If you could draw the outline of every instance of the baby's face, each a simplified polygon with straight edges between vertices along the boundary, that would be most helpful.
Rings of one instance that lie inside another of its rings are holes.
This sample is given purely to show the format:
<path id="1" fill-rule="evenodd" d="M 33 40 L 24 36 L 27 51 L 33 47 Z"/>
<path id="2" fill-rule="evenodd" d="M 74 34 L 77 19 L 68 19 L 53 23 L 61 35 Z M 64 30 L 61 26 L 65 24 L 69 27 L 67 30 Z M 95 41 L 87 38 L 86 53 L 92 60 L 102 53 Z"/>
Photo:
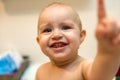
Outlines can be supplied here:
<path id="1" fill-rule="evenodd" d="M 81 42 L 80 41 L 80 29 L 78 25 L 75 21 L 76 21 L 73 14 L 70 12 L 72 11 L 66 8 L 61 7 L 57 8 L 59 7 L 55 7 L 53 8 L 49 8 L 47 9 L 43 12 L 42 13 L 40 17 L 39 24 L 39 33 L 37 39 L 38 42 L 41 48 L 41 49 L 45 55 L 46 55 L 52 60 L 56 62 L 63 61 L 73 58 L 77 55 L 79 46 Z"/>

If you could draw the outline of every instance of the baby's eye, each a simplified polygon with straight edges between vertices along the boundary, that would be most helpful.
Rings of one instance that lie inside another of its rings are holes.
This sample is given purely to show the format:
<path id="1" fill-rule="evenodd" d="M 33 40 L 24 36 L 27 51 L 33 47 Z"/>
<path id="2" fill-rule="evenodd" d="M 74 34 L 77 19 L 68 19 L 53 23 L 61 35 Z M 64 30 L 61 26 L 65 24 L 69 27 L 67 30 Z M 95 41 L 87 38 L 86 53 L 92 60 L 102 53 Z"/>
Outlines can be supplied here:
<path id="1" fill-rule="evenodd" d="M 51 28 L 47 28 L 43 30 L 43 34 L 45 32 L 51 32 L 53 30 Z"/>
<path id="2" fill-rule="evenodd" d="M 63 26 L 62 29 L 65 30 L 72 29 L 68 26 Z"/>

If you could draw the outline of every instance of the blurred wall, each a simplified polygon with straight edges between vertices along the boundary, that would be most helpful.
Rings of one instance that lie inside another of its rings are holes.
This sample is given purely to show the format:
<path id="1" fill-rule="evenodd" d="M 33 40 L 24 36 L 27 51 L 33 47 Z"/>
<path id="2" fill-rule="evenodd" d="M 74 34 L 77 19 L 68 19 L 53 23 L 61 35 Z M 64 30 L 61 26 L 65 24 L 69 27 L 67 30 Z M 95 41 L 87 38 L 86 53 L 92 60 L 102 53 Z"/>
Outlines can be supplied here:
<path id="1" fill-rule="evenodd" d="M 56 1 L 61 1 L 67 3 L 77 10 L 79 14 L 82 21 L 83 27 L 87 31 L 87 35 L 85 40 L 81 46 L 80 45 L 79 54 L 82 56 L 86 58 L 92 58 L 95 56 L 96 52 L 96 40 L 94 36 L 94 33 L 97 21 L 97 3 L 96 1 L 98 0 L 0 0 L 0 53 L 4 52 L 5 50 L 13 48 L 19 51 L 20 54 L 25 55 L 29 55 L 31 60 L 33 61 L 42 63 L 49 59 L 48 58 L 42 54 L 38 45 L 36 41 L 37 31 L 37 22 L 40 10 L 45 6 L 50 3 Z M 106 8 L 108 15 L 108 16 L 112 16 L 120 20 L 120 0 L 105 0 Z"/>

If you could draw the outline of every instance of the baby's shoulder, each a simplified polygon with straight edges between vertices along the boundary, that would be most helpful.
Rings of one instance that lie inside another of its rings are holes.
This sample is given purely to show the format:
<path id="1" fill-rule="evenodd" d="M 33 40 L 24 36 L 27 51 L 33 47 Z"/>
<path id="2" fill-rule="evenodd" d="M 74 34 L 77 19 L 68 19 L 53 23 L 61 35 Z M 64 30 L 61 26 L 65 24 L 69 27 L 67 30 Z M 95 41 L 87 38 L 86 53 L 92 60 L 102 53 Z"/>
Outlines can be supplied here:
<path id="1" fill-rule="evenodd" d="M 46 70 L 49 66 L 50 63 L 48 61 L 47 63 L 41 64 L 38 69 L 37 71 L 39 72 L 42 71 Z"/>
<path id="2" fill-rule="evenodd" d="M 89 66 L 90 68 L 91 63 L 92 65 L 93 59 L 85 59 L 81 62 L 80 66 L 82 67 L 82 71 L 84 71 L 85 70 L 86 72 L 86 68 L 87 70 Z"/>
<path id="3" fill-rule="evenodd" d="M 40 80 L 40 77 L 43 76 L 44 76 L 44 73 L 45 75 L 47 71 L 48 73 L 49 62 L 47 63 L 41 64 L 38 68 L 36 74 L 36 80 Z"/>
<path id="4" fill-rule="evenodd" d="M 93 59 L 86 59 L 82 61 L 80 65 L 81 65 L 81 70 L 83 75 L 86 75 L 89 70 L 89 68 L 93 62 Z"/>
<path id="5" fill-rule="evenodd" d="M 39 66 L 37 70 L 37 73 L 40 73 L 46 71 L 49 66 L 49 62 L 45 63 L 44 63 Z"/>
<path id="6" fill-rule="evenodd" d="M 84 59 L 81 63 L 82 66 L 91 64 L 93 61 L 93 59 Z"/>
<path id="7" fill-rule="evenodd" d="M 82 57 L 80 57 L 79 59 L 79 63 L 80 69 L 82 67 L 89 66 L 93 61 L 93 59 L 86 59 Z"/>

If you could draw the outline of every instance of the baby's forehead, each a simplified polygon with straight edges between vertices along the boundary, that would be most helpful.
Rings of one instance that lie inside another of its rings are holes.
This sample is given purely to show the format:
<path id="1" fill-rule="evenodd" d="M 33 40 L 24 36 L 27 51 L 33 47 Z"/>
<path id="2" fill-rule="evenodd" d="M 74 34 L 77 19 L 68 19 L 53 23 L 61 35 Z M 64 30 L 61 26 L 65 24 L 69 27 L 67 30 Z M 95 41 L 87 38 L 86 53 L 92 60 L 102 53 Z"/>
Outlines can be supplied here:
<path id="1" fill-rule="evenodd" d="M 63 9 L 67 12 L 74 13 L 74 9 L 73 11 L 72 7 L 69 6 L 64 4 L 53 4 L 49 5 L 42 10 L 41 13 L 50 11 L 55 10 L 57 10 L 59 14 L 59 10 L 62 9 Z"/>
<path id="2" fill-rule="evenodd" d="M 44 9 L 41 13 L 40 15 L 40 19 L 46 18 L 45 19 L 50 17 L 51 19 L 51 15 L 53 19 L 54 17 L 58 19 L 61 18 L 68 18 L 69 19 L 70 18 L 75 19 L 76 15 L 76 14 L 69 6 L 59 5 L 56 4 L 49 6 Z M 77 16 L 77 18 L 78 18 L 78 17 Z"/>
<path id="3" fill-rule="evenodd" d="M 62 17 L 67 17 L 75 19 L 75 18 L 79 18 L 78 14 L 77 13 L 74 9 L 71 9 L 73 8 L 69 6 L 64 4 L 54 4 L 50 5 L 43 9 L 40 15 L 40 19 L 41 18 L 44 16 L 48 16 L 48 15 L 53 16 L 57 15 L 55 16 L 59 18 Z"/>
<path id="4" fill-rule="evenodd" d="M 65 13 L 66 11 L 69 16 L 73 16 L 71 17 L 77 22 L 75 23 L 81 24 L 78 26 L 82 26 L 81 23 L 78 13 L 70 6 L 63 3 L 54 3 L 49 5 L 43 9 L 40 15 L 41 17 L 40 16 L 39 21 L 42 16 L 43 13 L 43 15 L 47 13 L 48 14 L 49 14 L 53 11 L 56 10 L 57 12 L 57 16 L 60 12 L 60 9 L 65 11 Z M 52 15 L 53 15 L 53 14 L 52 13 Z M 61 14 L 60 13 L 60 15 L 61 15 Z M 67 15 L 66 14 L 66 16 L 67 16 Z"/>

